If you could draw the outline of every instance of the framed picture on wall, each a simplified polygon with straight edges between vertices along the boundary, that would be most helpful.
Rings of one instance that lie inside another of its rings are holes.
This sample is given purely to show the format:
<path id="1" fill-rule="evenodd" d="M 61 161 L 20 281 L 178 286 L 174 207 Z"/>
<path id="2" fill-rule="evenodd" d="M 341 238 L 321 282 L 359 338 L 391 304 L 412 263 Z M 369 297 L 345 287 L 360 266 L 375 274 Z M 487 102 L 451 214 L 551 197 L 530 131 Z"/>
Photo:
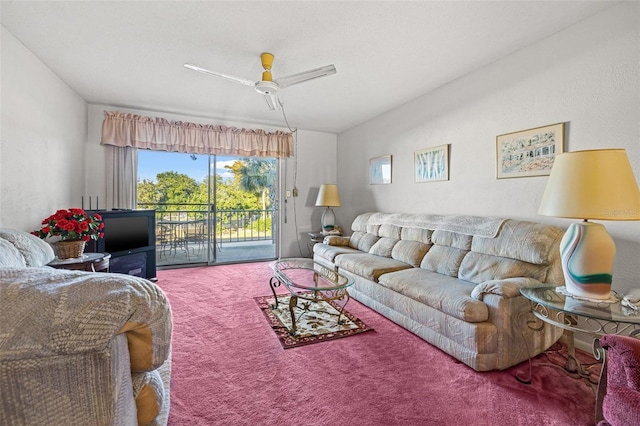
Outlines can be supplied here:
<path id="1" fill-rule="evenodd" d="M 497 179 L 549 175 L 556 155 L 563 152 L 564 142 L 564 122 L 541 127 L 500 135 L 496 137 L 497 169 Z"/>
<path id="2" fill-rule="evenodd" d="M 372 158 L 370 161 L 370 184 L 391 184 L 392 180 L 392 155 L 385 155 L 378 157 Z"/>
<path id="3" fill-rule="evenodd" d="M 414 152 L 415 183 L 425 182 L 449 180 L 449 144 L 447 144 L 416 151 Z"/>

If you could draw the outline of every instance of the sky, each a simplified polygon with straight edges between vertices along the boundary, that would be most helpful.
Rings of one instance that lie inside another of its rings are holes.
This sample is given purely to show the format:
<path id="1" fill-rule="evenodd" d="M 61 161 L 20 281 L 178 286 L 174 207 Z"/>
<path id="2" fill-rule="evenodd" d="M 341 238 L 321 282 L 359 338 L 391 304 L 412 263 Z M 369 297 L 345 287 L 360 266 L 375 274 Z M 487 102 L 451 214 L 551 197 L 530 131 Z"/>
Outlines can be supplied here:
<path id="1" fill-rule="evenodd" d="M 207 176 L 207 172 L 208 162 L 207 155 L 194 155 L 182 153 L 155 151 L 149 150 L 138 150 L 138 181 L 144 180 L 157 181 L 156 177 L 158 173 L 172 171 L 190 176 L 198 182 L 202 182 Z M 224 180 L 234 177 L 230 170 L 224 168 L 225 165 L 231 165 L 240 157 L 216 156 L 217 173 L 222 176 Z"/>

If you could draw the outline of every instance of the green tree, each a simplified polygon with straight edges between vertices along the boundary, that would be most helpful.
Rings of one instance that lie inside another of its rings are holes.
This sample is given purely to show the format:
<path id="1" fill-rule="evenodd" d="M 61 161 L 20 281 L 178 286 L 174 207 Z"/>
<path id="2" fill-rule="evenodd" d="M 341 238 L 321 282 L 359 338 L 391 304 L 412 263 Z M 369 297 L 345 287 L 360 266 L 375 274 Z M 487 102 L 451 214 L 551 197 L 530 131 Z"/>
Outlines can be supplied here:
<path id="1" fill-rule="evenodd" d="M 159 196 L 155 182 L 150 180 L 145 179 L 141 182 L 139 181 L 137 185 L 137 202 L 140 203 L 157 204 Z"/>
<path id="2" fill-rule="evenodd" d="M 240 187 L 247 191 L 255 193 L 261 200 L 262 210 L 266 210 L 267 206 L 267 194 L 273 193 L 272 188 L 276 173 L 275 161 L 271 159 L 249 158 L 243 162 L 244 164 L 236 169 L 231 168 L 239 179 Z"/>
<path id="3" fill-rule="evenodd" d="M 217 184 L 217 190 L 216 205 L 218 210 L 255 210 L 259 209 L 259 205 L 254 194 L 241 188 L 237 182 L 233 181 L 223 182 L 221 178 L 220 178 Z"/>
<path id="4" fill-rule="evenodd" d="M 157 176 L 157 188 L 159 196 L 158 201 L 160 203 L 175 204 L 186 204 L 192 202 L 192 196 L 198 192 L 198 184 L 194 179 L 185 174 L 181 174 L 174 171 L 158 173 Z"/>

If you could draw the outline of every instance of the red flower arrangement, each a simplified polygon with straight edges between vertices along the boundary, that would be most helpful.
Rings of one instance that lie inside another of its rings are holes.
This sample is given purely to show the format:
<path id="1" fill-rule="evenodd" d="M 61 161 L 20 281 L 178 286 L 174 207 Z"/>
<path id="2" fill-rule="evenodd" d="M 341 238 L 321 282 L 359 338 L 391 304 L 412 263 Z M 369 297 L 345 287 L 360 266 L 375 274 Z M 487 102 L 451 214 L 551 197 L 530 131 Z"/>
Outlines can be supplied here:
<path id="1" fill-rule="evenodd" d="M 97 240 L 104 236 L 102 218 L 97 212 L 92 216 L 82 209 L 78 208 L 71 208 L 67 210 L 59 210 L 55 213 L 42 221 L 42 227 L 40 230 L 32 231 L 31 234 L 43 239 L 50 237 L 59 236 L 62 241 L 66 241 L 81 240 L 87 242 L 92 239 Z"/>

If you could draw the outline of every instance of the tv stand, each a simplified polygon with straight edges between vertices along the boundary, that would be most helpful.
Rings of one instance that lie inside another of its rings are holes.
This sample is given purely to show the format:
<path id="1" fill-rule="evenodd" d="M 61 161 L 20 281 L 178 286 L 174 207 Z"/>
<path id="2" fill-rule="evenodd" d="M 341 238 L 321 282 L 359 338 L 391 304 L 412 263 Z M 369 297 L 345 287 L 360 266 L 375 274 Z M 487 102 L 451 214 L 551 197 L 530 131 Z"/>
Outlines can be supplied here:
<path id="1" fill-rule="evenodd" d="M 109 253 L 111 256 L 109 268 L 111 273 L 121 273 L 145 278 L 153 281 L 156 280 L 156 247 L 155 224 L 155 210 L 117 210 L 90 211 L 89 214 L 99 213 L 103 219 L 105 237 L 96 241 L 90 241 L 85 248 L 85 252 Z"/>

